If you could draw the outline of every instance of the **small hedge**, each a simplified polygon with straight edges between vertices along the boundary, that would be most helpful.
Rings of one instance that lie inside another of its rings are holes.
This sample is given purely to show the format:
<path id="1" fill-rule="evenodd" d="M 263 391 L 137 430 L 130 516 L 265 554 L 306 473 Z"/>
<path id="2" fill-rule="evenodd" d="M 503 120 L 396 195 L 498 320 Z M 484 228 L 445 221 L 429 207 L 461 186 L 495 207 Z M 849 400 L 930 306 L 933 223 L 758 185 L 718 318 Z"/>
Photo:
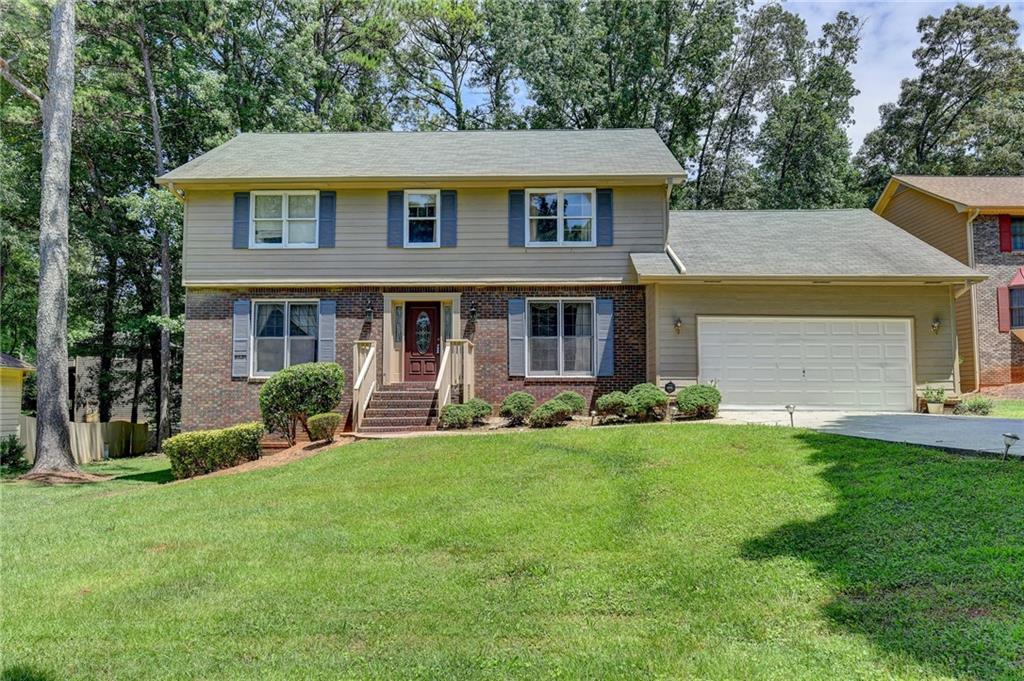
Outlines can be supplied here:
<path id="1" fill-rule="evenodd" d="M 259 392 L 259 402 L 262 418 L 268 430 L 283 434 L 291 445 L 295 444 L 297 427 L 299 423 L 313 441 L 307 421 L 310 416 L 331 412 L 341 403 L 344 389 L 344 371 L 337 363 L 320 362 L 295 365 L 277 372 L 266 381 Z"/>
<path id="2" fill-rule="evenodd" d="M 668 401 L 668 397 L 662 390 L 652 383 L 644 383 L 633 387 L 627 395 L 633 403 L 631 415 L 638 421 L 654 421 L 661 420 L 665 417 Z"/>
<path id="3" fill-rule="evenodd" d="M 528 418 L 534 410 L 536 403 L 535 398 L 530 394 L 524 391 L 518 391 L 512 393 L 505 398 L 502 403 L 499 410 L 499 414 L 504 417 L 508 418 L 508 425 L 513 426 L 523 424 Z"/>
<path id="4" fill-rule="evenodd" d="M 587 407 L 587 402 L 585 398 L 577 392 L 571 391 L 564 391 L 556 395 L 554 399 L 563 402 L 570 408 L 570 415 L 580 415 L 584 413 Z"/>
<path id="5" fill-rule="evenodd" d="M 474 424 L 482 424 L 492 413 L 492 406 L 487 402 L 479 398 L 474 398 L 463 404 L 472 410 Z"/>
<path id="6" fill-rule="evenodd" d="M 224 429 L 188 432 L 171 437 L 163 442 L 163 449 L 170 462 L 172 474 L 178 479 L 191 477 L 234 466 L 260 457 L 260 443 L 265 431 L 262 423 L 248 423 Z"/>
<path id="7" fill-rule="evenodd" d="M 532 428 L 545 428 L 554 427 L 562 424 L 572 416 L 571 408 L 563 401 L 556 399 L 552 399 L 538 406 L 531 414 L 528 421 L 528 425 Z"/>
<path id="8" fill-rule="evenodd" d="M 599 416 L 606 417 L 616 417 L 624 419 L 632 415 L 634 408 L 633 400 L 627 395 L 621 391 L 614 391 L 599 397 L 596 402 L 596 410 Z"/>
<path id="9" fill-rule="evenodd" d="M 438 426 L 442 429 L 466 429 L 473 425 L 475 415 L 477 412 L 472 405 L 468 404 L 448 404 L 442 408 L 439 418 Z"/>
<path id="10" fill-rule="evenodd" d="M 329 412 L 308 417 L 307 424 L 310 434 L 311 440 L 315 441 L 328 440 L 333 440 L 336 433 L 341 425 L 342 415 L 336 412 Z"/>
<path id="11" fill-rule="evenodd" d="M 20 441 L 16 435 L 11 434 L 0 439 L 0 473 L 16 473 L 29 469 L 29 464 L 26 457 L 26 448 Z"/>
<path id="12" fill-rule="evenodd" d="M 721 393 L 715 386 L 704 384 L 698 384 L 685 387 L 679 393 L 676 399 L 676 405 L 680 415 L 701 419 L 708 419 L 716 417 L 721 401 Z"/>
<path id="13" fill-rule="evenodd" d="M 965 399 L 955 406 L 953 413 L 957 415 L 979 415 L 983 416 L 991 414 L 994 407 L 994 400 L 978 395 L 976 395 Z"/>

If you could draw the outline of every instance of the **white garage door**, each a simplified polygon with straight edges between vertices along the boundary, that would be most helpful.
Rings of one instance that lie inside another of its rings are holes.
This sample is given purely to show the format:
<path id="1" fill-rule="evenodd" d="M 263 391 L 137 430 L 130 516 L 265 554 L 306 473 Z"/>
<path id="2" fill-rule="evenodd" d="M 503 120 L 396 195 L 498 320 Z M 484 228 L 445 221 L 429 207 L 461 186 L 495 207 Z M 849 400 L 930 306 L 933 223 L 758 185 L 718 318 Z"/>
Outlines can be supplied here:
<path id="1" fill-rule="evenodd" d="M 701 382 L 717 381 L 725 405 L 737 407 L 778 407 L 790 403 L 804 408 L 899 411 L 909 411 L 913 408 L 911 334 L 910 321 L 898 319 L 701 317 L 698 321 L 699 378 Z"/>

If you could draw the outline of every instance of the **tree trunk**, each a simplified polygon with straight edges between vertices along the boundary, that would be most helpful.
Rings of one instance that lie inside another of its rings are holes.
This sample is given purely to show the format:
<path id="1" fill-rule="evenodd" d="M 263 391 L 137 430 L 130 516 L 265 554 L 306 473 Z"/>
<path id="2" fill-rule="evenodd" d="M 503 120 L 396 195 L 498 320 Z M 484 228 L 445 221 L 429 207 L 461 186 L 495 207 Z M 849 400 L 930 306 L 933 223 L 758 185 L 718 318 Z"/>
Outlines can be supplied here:
<path id="1" fill-rule="evenodd" d="M 36 452 L 32 473 L 78 470 L 70 450 L 68 408 L 68 352 L 67 348 L 69 171 L 70 167 L 74 78 L 75 13 L 73 0 L 60 0 L 52 9 L 47 78 L 49 89 L 43 100 L 43 130 L 40 223 L 40 253 L 37 324 L 37 371 L 38 391 Z"/>
<path id="2" fill-rule="evenodd" d="M 160 237 L 161 293 L 161 315 L 165 323 L 160 328 L 160 359 L 159 392 L 157 416 L 156 447 L 157 451 L 161 451 L 162 441 L 170 435 L 169 410 L 170 388 L 170 331 L 166 324 L 170 317 L 170 280 L 171 274 L 169 237 L 166 225 L 157 225 Z M 137 28 L 150 108 L 156 177 L 164 174 L 164 170 L 160 115 L 152 71 L 144 22 L 140 19 Z"/>

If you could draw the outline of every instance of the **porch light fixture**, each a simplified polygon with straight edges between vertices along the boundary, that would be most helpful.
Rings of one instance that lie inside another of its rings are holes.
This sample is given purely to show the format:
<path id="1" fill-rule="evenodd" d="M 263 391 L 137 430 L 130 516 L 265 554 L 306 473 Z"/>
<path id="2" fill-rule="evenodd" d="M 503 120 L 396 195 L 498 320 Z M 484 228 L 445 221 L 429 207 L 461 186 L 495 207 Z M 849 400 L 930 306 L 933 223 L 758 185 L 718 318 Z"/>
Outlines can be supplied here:
<path id="1" fill-rule="evenodd" d="M 364 316 L 364 321 L 367 323 L 372 323 L 373 319 L 373 307 L 369 303 L 365 309 Z"/>
<path id="2" fill-rule="evenodd" d="M 1021 438 L 1017 435 L 1012 433 L 1005 433 L 1002 435 L 1004 444 L 1004 449 L 1003 460 L 1005 460 L 1009 454 L 1010 448 Z"/>
<path id="3" fill-rule="evenodd" d="M 794 413 L 796 409 L 796 406 L 792 404 L 788 404 L 784 406 L 786 410 L 789 414 L 791 425 L 792 428 L 794 425 Z"/>
<path id="4" fill-rule="evenodd" d="M 470 305 L 469 314 L 469 321 L 474 323 L 477 319 L 477 307 L 475 303 Z"/>
<path id="5" fill-rule="evenodd" d="M 675 334 L 680 335 L 682 330 L 683 324 L 682 320 L 680 318 L 676 318 L 673 325 Z"/>
<path id="6" fill-rule="evenodd" d="M 940 318 L 935 318 L 931 324 L 931 330 L 934 335 L 938 334 L 941 328 L 942 324 Z"/>

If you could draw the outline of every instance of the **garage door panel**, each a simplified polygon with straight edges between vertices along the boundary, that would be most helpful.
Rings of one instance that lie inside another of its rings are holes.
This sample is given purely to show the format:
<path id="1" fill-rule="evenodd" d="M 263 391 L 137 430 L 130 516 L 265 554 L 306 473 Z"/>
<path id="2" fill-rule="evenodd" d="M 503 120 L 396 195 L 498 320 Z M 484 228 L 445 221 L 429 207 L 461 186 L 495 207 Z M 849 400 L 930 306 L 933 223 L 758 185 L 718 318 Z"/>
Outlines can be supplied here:
<path id="1" fill-rule="evenodd" d="M 876 319 L 762 318 L 701 318 L 698 327 L 698 347 L 701 381 L 718 380 L 725 405 L 778 407 L 787 403 L 813 408 L 854 409 L 905 411 L 912 408 L 911 334 L 909 321 Z"/>

